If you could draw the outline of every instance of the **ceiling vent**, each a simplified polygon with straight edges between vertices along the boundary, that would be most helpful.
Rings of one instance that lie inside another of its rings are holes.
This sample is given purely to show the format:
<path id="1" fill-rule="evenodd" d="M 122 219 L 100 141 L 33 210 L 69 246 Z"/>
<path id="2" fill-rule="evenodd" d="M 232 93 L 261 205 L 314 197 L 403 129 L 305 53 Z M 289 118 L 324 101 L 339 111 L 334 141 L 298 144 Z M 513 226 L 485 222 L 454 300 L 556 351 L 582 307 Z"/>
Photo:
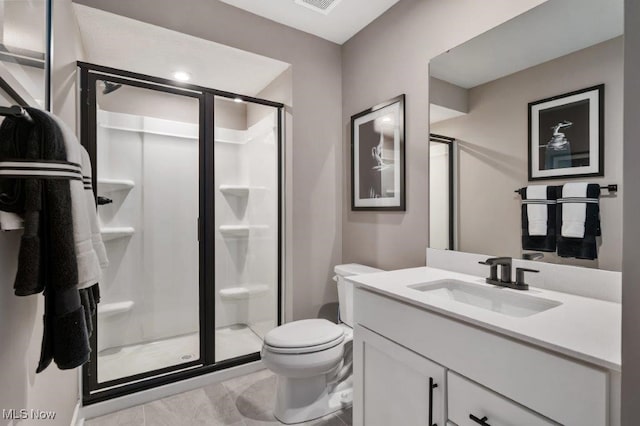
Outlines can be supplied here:
<path id="1" fill-rule="evenodd" d="M 310 9 L 323 14 L 328 15 L 335 7 L 341 0 L 294 0 L 296 4 L 304 6 Z"/>

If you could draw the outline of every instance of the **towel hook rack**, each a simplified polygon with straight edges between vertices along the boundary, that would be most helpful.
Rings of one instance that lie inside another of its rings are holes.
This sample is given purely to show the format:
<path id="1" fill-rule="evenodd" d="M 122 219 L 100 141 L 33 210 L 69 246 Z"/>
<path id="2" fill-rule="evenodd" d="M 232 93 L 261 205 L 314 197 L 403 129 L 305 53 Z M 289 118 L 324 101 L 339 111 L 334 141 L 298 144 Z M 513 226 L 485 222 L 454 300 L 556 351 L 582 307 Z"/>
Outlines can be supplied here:
<path id="1" fill-rule="evenodd" d="M 610 193 L 614 193 L 618 191 L 618 185 L 616 184 L 607 184 L 609 185 L 600 186 L 600 189 L 606 190 Z M 520 189 L 518 189 L 513 192 L 517 193 L 520 193 Z"/>
<path id="2" fill-rule="evenodd" d="M 21 106 L 17 105 L 14 105 L 10 107 L 0 107 L 0 116 L 12 116 L 24 119 L 29 122 L 33 124 L 33 119 L 25 109 Z"/>

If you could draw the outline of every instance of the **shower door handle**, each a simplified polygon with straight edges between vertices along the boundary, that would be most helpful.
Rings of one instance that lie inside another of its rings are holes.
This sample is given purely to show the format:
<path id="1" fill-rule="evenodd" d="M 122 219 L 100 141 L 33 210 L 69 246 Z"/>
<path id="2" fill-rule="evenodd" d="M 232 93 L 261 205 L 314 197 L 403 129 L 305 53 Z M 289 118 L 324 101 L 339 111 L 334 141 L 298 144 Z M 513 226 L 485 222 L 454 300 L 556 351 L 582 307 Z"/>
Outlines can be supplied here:
<path id="1" fill-rule="evenodd" d="M 201 233 L 202 229 L 201 228 L 201 224 L 200 217 L 198 217 L 197 220 L 197 238 L 199 242 L 201 239 Z"/>

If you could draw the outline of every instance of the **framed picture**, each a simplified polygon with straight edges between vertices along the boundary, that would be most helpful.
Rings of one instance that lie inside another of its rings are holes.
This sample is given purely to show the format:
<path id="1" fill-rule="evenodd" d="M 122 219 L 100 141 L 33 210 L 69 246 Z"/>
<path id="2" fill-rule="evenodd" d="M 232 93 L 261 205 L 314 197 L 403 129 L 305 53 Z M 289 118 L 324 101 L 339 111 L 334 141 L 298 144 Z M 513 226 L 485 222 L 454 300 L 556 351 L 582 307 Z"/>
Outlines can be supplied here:
<path id="1" fill-rule="evenodd" d="M 529 181 L 549 179 L 596 176 L 603 176 L 604 172 L 604 84 L 530 103 L 529 104 L 529 146 L 528 161 Z"/>
<path id="2" fill-rule="evenodd" d="M 405 139 L 404 130 L 405 126 L 404 109 L 405 94 L 403 94 L 351 117 L 351 174 L 352 196 L 352 210 L 372 210 L 405 211 Z"/>

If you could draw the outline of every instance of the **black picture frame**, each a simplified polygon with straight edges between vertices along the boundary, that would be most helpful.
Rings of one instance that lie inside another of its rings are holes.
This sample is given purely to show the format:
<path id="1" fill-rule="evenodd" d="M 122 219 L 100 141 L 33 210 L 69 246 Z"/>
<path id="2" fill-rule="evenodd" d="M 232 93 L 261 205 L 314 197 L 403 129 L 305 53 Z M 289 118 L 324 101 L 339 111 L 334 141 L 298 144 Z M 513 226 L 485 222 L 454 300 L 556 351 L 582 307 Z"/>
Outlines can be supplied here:
<path id="1" fill-rule="evenodd" d="M 528 181 L 604 176 L 604 160 L 605 156 L 604 145 L 604 84 L 603 84 L 528 103 Z"/>
<path id="2" fill-rule="evenodd" d="M 359 113 L 351 116 L 351 210 L 356 211 L 406 211 L 405 166 L 405 95 L 403 94 Z"/>

